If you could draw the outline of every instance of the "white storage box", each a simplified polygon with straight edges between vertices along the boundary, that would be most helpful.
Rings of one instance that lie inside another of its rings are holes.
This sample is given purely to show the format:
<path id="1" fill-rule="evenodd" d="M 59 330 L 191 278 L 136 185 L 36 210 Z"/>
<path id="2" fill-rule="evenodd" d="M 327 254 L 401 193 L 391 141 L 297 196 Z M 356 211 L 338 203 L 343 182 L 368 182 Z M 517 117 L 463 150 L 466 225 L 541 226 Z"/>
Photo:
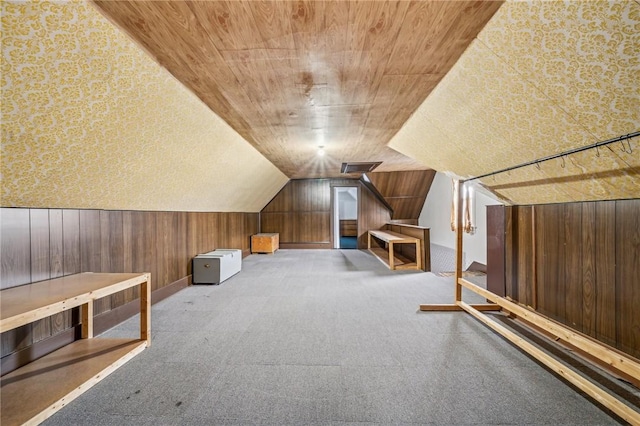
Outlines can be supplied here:
<path id="1" fill-rule="evenodd" d="M 193 275 L 192 279 L 194 284 L 219 284 L 239 272 L 240 272 L 242 263 L 242 251 L 235 249 L 218 249 L 211 252 L 198 255 L 193 258 Z"/>

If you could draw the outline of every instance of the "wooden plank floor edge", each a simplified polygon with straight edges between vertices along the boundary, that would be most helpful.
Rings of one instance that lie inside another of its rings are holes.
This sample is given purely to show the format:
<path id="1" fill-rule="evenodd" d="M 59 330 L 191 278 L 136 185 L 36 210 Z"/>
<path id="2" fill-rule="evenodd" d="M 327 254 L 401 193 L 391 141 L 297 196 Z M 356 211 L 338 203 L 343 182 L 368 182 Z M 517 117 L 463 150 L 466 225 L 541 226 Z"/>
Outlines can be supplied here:
<path id="1" fill-rule="evenodd" d="M 49 356 L 53 356 L 60 357 L 60 351 L 73 352 L 74 346 L 90 344 L 92 342 L 100 341 L 105 344 L 109 343 L 113 343 L 113 348 L 124 345 L 129 347 L 127 351 L 117 358 L 113 359 L 90 372 L 91 376 L 86 380 L 71 390 L 59 391 L 63 396 L 51 404 L 37 409 L 39 413 L 28 419 L 20 418 L 19 413 L 8 412 L 5 402 L 8 395 L 2 395 L 3 405 L 1 424 L 8 426 L 16 424 L 33 425 L 38 425 L 61 409 L 69 403 L 127 362 L 146 348 L 146 342 L 138 339 L 106 339 L 98 338 L 79 340 L 65 347 L 29 364 L 33 368 L 37 368 L 39 364 L 46 363 Z M 22 373 L 19 369 L 2 377 L 4 381 Z M 109 347 L 101 346 L 97 349 L 104 351 Z M 31 401 L 23 401 L 24 405 L 30 402 L 36 402 L 33 397 Z M 83 355 L 84 359 L 89 355 Z"/>
<path id="2" fill-rule="evenodd" d="M 614 396 L 585 378 L 562 363 L 505 327 L 493 321 L 463 301 L 456 302 L 461 308 L 523 350 L 529 354 L 591 397 L 623 419 L 631 424 L 640 424 L 640 413 Z"/>

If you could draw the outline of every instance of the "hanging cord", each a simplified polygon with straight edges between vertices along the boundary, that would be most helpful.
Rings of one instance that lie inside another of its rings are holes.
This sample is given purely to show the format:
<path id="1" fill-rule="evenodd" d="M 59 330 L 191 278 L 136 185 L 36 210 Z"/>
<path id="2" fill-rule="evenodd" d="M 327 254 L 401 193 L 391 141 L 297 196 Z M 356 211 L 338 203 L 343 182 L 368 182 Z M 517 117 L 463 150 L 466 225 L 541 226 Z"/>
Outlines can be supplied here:
<path id="1" fill-rule="evenodd" d="M 631 139 L 640 136 L 640 131 L 631 133 L 603 141 L 597 142 L 593 144 L 577 148 L 531 161 L 492 172 L 466 179 L 465 182 L 484 178 L 528 166 L 551 160 L 557 158 L 562 157 L 564 166 L 564 156 L 565 156 L 581 152 L 591 149 L 597 149 L 596 156 L 600 155 L 598 148 L 601 146 L 607 145 L 618 142 L 621 142 L 623 147 L 622 151 L 628 154 L 633 152 L 631 145 Z M 628 151 L 624 144 L 624 141 L 628 141 Z"/>

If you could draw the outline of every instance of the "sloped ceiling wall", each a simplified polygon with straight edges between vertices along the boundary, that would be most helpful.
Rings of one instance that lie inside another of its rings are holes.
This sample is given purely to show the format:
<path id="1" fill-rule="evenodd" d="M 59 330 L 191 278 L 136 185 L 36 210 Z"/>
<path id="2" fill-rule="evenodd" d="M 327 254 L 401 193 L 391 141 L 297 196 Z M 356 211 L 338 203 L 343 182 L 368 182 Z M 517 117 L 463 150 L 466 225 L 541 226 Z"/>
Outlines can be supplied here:
<path id="1" fill-rule="evenodd" d="M 504 4 L 444 79 L 392 140 L 389 146 L 437 170 L 467 178 L 640 130 L 640 4 L 636 1 L 508 2 Z M 591 150 L 485 179 L 481 182 L 503 198 L 517 204 L 577 201 L 640 197 L 640 139 L 631 140 L 632 153 L 620 143 L 596 150 Z"/>
<path id="2" fill-rule="evenodd" d="M 418 219 L 423 208 L 428 193 L 436 173 L 434 170 L 420 170 L 414 171 L 378 172 L 367 173 L 367 177 L 383 197 L 393 210 L 392 219 Z"/>
<path id="3" fill-rule="evenodd" d="M 258 212 L 289 179 L 91 6 L 84 2 L 6 2 L 2 1 L 2 207 L 94 208 L 107 209 Z"/>

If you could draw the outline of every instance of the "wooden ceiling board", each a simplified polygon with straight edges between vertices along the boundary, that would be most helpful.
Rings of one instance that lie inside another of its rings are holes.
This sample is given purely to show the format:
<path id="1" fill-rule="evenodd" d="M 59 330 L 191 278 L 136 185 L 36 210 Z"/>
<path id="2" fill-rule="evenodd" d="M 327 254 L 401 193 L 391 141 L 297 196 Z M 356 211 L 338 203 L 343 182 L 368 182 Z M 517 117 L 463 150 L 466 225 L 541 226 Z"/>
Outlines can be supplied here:
<path id="1" fill-rule="evenodd" d="M 433 37 L 439 37 L 440 28 L 448 26 L 450 22 L 446 16 L 451 13 L 456 13 L 456 5 L 450 3 L 439 5 L 432 2 L 414 2 L 409 5 L 406 15 L 405 22 L 401 30 L 386 68 L 386 74 L 395 75 L 431 73 L 434 66 L 430 57 L 424 54 L 434 43 Z M 420 38 L 411 36 L 416 28 L 428 28 L 432 33 Z M 416 62 L 420 64 L 416 67 Z"/>
<path id="2" fill-rule="evenodd" d="M 424 164 L 389 148 L 387 144 L 460 56 L 471 41 L 500 6 L 502 2 L 470 1 L 449 2 L 435 1 L 189 1 L 153 2 L 100 0 L 94 2 L 98 9 L 131 36 L 162 65 L 278 168 L 290 178 L 340 176 L 339 165 L 345 161 L 383 161 L 383 170 L 418 170 L 426 168 Z M 324 146 L 327 154 L 321 160 L 316 157 L 317 146 Z"/>

